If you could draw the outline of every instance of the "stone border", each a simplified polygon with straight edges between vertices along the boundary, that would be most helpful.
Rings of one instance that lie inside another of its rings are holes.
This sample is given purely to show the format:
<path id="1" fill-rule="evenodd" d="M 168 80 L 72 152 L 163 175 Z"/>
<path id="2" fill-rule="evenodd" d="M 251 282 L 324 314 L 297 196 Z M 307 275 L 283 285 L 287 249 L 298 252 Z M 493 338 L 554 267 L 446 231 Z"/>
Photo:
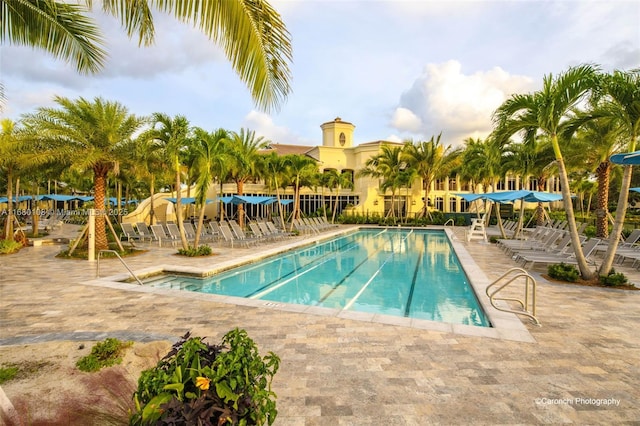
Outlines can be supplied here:
<path id="1" fill-rule="evenodd" d="M 490 321 L 492 327 L 483 327 L 393 316 L 374 313 L 347 311 L 340 309 L 301 305 L 236 297 L 168 289 L 159 289 L 126 282 L 132 278 L 129 273 L 123 273 L 89 281 L 81 284 L 185 298 L 207 300 L 213 302 L 307 314 L 336 317 L 361 321 L 385 324 L 471 336 L 501 339 L 533 343 L 535 339 L 515 314 L 496 310 L 490 303 L 485 294 L 485 289 L 491 282 L 466 249 L 461 241 L 457 239 L 452 230 L 444 227 L 428 227 L 432 230 L 444 230 L 466 274 L 479 302 Z M 210 276 L 234 267 L 252 263 L 270 256 L 308 245 L 313 245 L 320 241 L 367 227 L 354 226 L 327 232 L 299 241 L 286 244 L 261 252 L 258 258 L 254 253 L 221 263 L 210 269 L 173 265 L 155 266 L 133 271 L 138 277 L 143 278 L 164 273 L 178 273 L 199 276 Z M 499 302 L 503 307 L 508 308 L 505 302 Z M 427 229 L 418 227 L 402 229 Z"/>

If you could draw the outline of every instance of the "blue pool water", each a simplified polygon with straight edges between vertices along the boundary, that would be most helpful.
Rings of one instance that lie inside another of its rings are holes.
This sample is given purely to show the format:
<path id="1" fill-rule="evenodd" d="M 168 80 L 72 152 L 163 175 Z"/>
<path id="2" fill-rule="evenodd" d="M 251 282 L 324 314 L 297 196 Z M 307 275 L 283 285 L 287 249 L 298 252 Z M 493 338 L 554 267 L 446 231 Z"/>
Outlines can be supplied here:
<path id="1" fill-rule="evenodd" d="M 365 229 L 264 259 L 258 262 L 232 269 L 211 277 L 199 278 L 171 275 L 148 280 L 146 284 L 160 288 L 168 288 L 273 301 L 375 313 L 452 323 L 485 326 L 490 325 L 444 232 L 436 231 L 399 229 Z"/>

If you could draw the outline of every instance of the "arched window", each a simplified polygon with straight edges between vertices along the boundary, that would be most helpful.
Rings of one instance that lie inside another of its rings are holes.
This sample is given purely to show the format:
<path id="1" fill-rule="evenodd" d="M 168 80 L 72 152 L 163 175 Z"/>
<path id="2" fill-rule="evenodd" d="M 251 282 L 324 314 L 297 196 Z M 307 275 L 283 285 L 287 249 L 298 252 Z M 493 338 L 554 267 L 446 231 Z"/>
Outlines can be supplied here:
<path id="1" fill-rule="evenodd" d="M 436 197 L 435 200 L 435 209 L 440 211 L 444 211 L 444 198 L 442 197 Z"/>
<path id="2" fill-rule="evenodd" d="M 457 201 L 455 197 L 450 197 L 449 200 L 449 212 L 456 212 L 457 210 Z"/>
<path id="3" fill-rule="evenodd" d="M 339 136 L 339 142 L 341 146 L 344 146 L 346 142 L 346 137 L 344 133 L 342 131 Z"/>

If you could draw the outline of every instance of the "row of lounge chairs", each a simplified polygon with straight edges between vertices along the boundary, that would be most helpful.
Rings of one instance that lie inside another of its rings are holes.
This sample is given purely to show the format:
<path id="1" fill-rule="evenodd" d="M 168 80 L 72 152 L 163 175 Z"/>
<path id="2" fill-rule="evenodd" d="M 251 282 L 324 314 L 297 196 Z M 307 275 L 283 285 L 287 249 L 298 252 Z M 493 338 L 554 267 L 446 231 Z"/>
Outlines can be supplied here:
<path id="1" fill-rule="evenodd" d="M 204 225 L 199 239 L 204 243 L 222 241 L 232 246 L 239 245 L 247 246 L 264 242 L 284 239 L 299 234 L 318 233 L 338 225 L 329 224 L 326 220 L 317 218 L 313 220 L 308 218 L 294 221 L 294 226 L 297 232 L 288 232 L 279 228 L 271 221 L 252 221 L 248 223 L 248 231 L 243 230 L 235 220 L 219 221 L 221 222 L 212 221 Z M 143 221 L 135 224 L 127 223 L 121 223 L 122 234 L 119 238 L 132 242 L 156 242 L 161 246 L 167 243 L 175 246 L 181 239 L 178 225 L 172 222 L 161 223 L 148 226 Z M 190 222 L 183 222 L 186 239 L 194 242 L 196 235 L 196 227 Z"/>

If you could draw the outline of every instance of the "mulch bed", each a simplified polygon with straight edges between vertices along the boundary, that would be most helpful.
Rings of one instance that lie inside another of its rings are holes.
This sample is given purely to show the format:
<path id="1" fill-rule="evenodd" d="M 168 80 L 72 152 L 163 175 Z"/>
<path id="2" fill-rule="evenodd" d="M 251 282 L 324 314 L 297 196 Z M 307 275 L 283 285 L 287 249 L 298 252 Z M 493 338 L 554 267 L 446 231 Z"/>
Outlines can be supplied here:
<path id="1" fill-rule="evenodd" d="M 640 288 L 634 286 L 630 284 L 614 286 L 606 285 L 601 283 L 597 277 L 591 280 L 585 280 L 580 278 L 575 282 L 571 282 L 558 280 L 553 278 L 546 274 L 541 274 L 542 277 L 550 282 L 558 284 L 565 284 L 585 286 L 594 287 L 598 287 L 611 289 L 634 290 L 640 290 Z"/>

